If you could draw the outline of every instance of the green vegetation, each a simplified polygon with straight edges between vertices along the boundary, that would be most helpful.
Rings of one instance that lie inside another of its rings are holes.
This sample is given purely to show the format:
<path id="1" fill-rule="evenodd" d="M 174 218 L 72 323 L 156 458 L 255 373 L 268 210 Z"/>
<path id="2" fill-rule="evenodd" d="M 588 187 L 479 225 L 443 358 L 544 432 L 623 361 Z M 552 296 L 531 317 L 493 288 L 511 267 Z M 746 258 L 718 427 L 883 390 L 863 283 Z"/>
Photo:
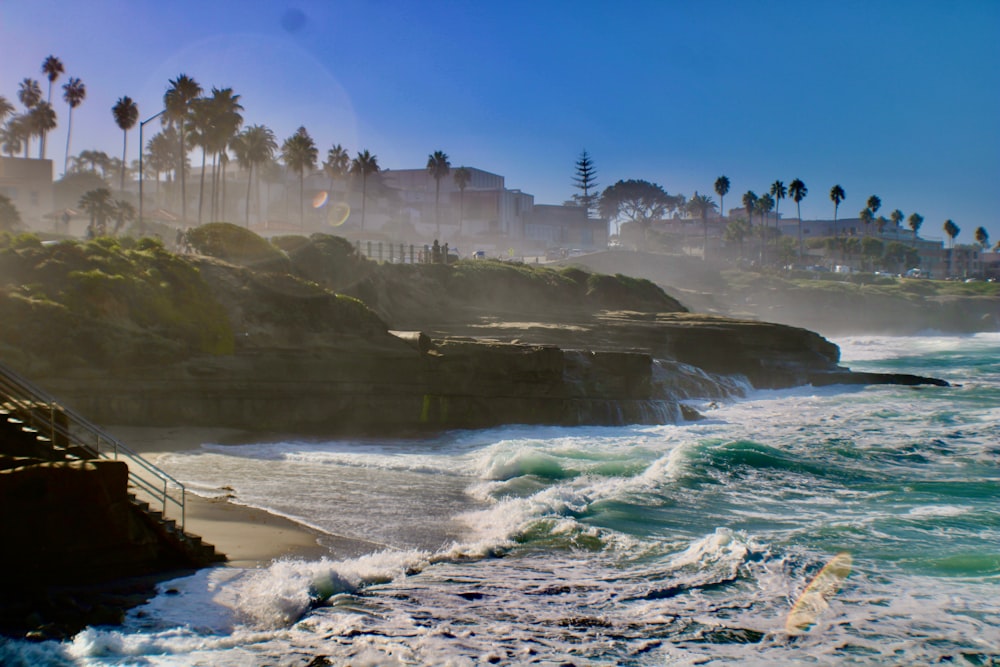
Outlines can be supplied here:
<path id="1" fill-rule="evenodd" d="M 233 223 L 208 223 L 190 230 L 187 235 L 190 244 L 197 252 L 235 264 L 265 271 L 288 271 L 290 267 L 288 259 L 283 252 L 259 236 Z"/>
<path id="2" fill-rule="evenodd" d="M 166 361 L 200 353 L 227 354 L 234 352 L 233 333 L 224 311 L 211 295 L 195 266 L 168 252 L 156 240 L 122 243 L 107 237 L 84 243 L 66 241 L 44 245 L 32 234 L 13 235 L 3 234 L 0 241 L 0 341 L 46 357 L 89 359 L 98 364 L 115 365 Z"/>

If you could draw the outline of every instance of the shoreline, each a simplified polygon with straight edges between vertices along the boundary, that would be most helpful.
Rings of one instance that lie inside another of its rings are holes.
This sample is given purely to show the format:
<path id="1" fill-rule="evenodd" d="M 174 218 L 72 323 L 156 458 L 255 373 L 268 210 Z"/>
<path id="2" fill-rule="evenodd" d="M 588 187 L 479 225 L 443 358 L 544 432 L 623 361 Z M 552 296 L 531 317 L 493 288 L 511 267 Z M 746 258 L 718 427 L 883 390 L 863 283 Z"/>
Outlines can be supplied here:
<path id="1" fill-rule="evenodd" d="M 229 567 L 254 568 L 266 567 L 276 560 L 286 558 L 317 560 L 323 557 L 334 559 L 353 557 L 384 549 L 381 545 L 354 538 L 329 534 L 267 511 L 233 502 L 224 497 L 212 498 L 202 496 L 189 491 L 186 495 L 185 531 L 201 537 L 228 558 L 222 565 Z M 231 428 L 183 427 L 145 427 L 109 425 L 102 427 L 130 449 L 155 465 L 161 454 L 198 450 L 203 444 L 210 443 L 228 445 L 245 444 L 280 438 Z"/>

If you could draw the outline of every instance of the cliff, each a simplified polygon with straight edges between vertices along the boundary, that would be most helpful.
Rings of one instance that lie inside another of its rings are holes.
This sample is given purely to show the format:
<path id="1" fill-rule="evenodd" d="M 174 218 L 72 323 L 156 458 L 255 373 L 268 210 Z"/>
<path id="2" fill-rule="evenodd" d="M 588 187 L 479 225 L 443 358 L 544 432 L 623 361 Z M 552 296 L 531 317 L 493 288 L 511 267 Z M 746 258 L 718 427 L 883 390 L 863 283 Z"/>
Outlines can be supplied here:
<path id="1" fill-rule="evenodd" d="M 348 243 L 330 236 L 286 237 L 271 244 L 233 225 L 213 224 L 194 230 L 193 241 L 202 254 L 177 257 L 153 242 L 98 241 L 45 247 L 29 238 L 10 239 L 0 254 L 0 346 L 10 363 L 88 417 L 102 423 L 230 426 L 264 431 L 386 434 L 516 423 L 561 424 L 612 424 L 677 420 L 685 399 L 717 396 L 726 389 L 709 381 L 685 382 L 682 368 L 694 367 L 707 374 L 745 377 L 754 387 L 787 387 L 809 382 L 858 381 L 838 365 L 838 348 L 812 331 L 783 325 L 691 313 L 648 280 L 488 261 L 471 261 L 450 265 L 378 265 L 357 256 Z M 866 382 L 899 380 L 867 375 Z"/>

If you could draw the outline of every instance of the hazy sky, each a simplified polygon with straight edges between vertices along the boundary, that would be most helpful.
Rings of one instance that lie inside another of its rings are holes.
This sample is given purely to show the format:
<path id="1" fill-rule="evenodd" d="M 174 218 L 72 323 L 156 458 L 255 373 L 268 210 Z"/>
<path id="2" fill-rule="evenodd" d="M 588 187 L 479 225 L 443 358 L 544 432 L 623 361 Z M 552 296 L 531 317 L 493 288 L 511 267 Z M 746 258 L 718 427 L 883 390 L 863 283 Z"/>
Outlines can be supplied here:
<path id="1" fill-rule="evenodd" d="M 51 53 L 67 67 L 53 94 L 61 125 L 49 138 L 48 156 L 62 169 L 67 109 L 60 90 L 68 75 L 84 80 L 88 98 L 74 113 L 73 152 L 95 147 L 120 156 L 122 136 L 109 111 L 119 96 L 133 96 L 144 119 L 160 110 L 168 80 L 186 72 L 205 87 L 231 87 L 243 97 L 245 122 L 268 124 L 282 140 L 304 124 L 324 155 L 333 143 L 374 152 L 385 169 L 421 168 L 433 150 L 445 150 L 454 166 L 469 165 L 504 175 L 508 186 L 534 194 L 538 203 L 559 203 L 571 197 L 574 162 L 585 147 L 593 157 L 602 189 L 620 179 L 641 178 L 661 184 L 669 193 L 711 192 L 716 177 L 726 174 L 733 184 L 725 206 L 730 209 L 749 188 L 761 195 L 774 180 L 803 179 L 810 191 L 802 206 L 802 217 L 832 217 L 829 188 L 838 182 L 848 193 L 839 215 L 855 217 L 870 194 L 880 195 L 885 216 L 893 209 L 924 214 L 923 236 L 942 237 L 941 223 L 950 217 L 963 229 L 958 241 L 971 242 L 974 228 L 985 225 L 994 243 L 1000 239 L 1000 0 L 677 1 L 337 0 L 295 2 L 100 0 L 0 0 L 0 93 L 16 104 L 17 83 L 27 75 L 44 81 L 39 65 Z M 129 135 L 129 160 L 137 158 L 137 130 Z M 781 212 L 794 218 L 794 203 L 784 200 Z M 160 126 L 157 120 L 144 129 L 147 140 Z"/>

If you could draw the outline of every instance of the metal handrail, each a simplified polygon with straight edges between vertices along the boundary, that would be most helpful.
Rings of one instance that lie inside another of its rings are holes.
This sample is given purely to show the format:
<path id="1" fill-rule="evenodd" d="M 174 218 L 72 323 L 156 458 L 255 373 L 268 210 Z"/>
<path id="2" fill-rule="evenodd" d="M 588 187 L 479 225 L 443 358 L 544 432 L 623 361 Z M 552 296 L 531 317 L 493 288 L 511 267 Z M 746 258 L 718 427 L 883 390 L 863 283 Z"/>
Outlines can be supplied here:
<path id="1" fill-rule="evenodd" d="M 49 439 L 53 450 L 61 443 L 84 450 L 90 457 L 114 460 L 124 459 L 127 465 L 130 484 L 148 494 L 160 506 L 164 518 L 168 517 L 168 507 L 177 509 L 179 516 L 175 521 L 184 530 L 186 510 L 186 490 L 183 484 L 129 448 L 120 441 L 68 407 L 61 404 L 52 396 L 0 362 L 0 401 L 9 404 L 18 417 Z"/>

